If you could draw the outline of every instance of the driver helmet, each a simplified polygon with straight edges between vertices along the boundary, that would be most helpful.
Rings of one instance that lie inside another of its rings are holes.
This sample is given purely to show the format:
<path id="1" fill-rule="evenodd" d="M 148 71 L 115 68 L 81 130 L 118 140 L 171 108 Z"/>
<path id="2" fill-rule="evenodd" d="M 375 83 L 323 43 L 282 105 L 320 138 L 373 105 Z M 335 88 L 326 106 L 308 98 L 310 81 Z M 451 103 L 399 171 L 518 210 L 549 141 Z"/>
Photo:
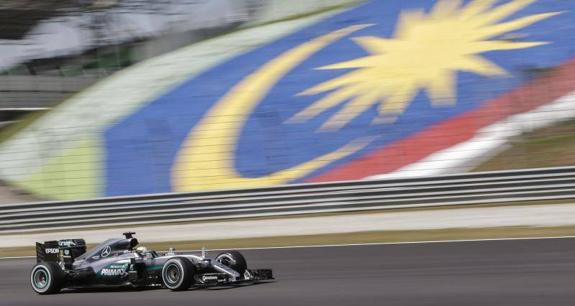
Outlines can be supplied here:
<path id="1" fill-rule="evenodd" d="M 136 248 L 136 252 L 144 254 L 143 253 L 149 252 L 148 251 L 148 249 L 144 246 L 140 246 Z"/>

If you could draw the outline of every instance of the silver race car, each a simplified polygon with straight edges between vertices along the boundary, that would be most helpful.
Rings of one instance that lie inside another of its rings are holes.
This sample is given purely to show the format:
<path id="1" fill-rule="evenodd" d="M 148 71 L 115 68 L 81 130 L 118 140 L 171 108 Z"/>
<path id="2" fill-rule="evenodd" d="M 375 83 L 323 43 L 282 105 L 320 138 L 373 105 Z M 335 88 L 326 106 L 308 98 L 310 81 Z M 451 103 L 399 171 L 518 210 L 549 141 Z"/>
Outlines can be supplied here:
<path id="1" fill-rule="evenodd" d="M 30 279 L 33 290 L 39 294 L 51 294 L 56 293 L 65 288 L 79 289 L 84 288 L 129 286 L 134 288 L 163 287 L 175 291 L 187 290 L 191 287 L 200 287 L 229 285 L 265 281 L 273 279 L 272 269 L 248 269 L 246 261 L 242 254 L 236 251 L 225 251 L 211 259 L 207 257 L 203 250 L 201 255 L 183 254 L 176 254 L 173 249 L 163 254 L 138 246 L 138 240 L 132 236 L 136 233 L 129 232 L 123 234 L 125 238 L 110 239 L 86 252 L 86 242 L 82 239 L 68 239 L 56 241 L 50 241 L 36 244 L 37 263 L 33 268 L 30 275 Z"/>

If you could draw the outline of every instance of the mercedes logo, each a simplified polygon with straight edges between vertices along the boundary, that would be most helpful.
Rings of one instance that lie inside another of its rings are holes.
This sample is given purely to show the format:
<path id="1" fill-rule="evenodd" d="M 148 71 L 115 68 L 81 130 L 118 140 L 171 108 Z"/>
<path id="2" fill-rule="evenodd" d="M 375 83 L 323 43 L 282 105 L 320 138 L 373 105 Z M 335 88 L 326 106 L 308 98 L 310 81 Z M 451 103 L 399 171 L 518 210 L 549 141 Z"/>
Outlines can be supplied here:
<path id="1" fill-rule="evenodd" d="M 102 251 L 101 253 L 101 257 L 107 257 L 109 256 L 111 252 L 111 248 L 110 246 L 106 246 Z"/>

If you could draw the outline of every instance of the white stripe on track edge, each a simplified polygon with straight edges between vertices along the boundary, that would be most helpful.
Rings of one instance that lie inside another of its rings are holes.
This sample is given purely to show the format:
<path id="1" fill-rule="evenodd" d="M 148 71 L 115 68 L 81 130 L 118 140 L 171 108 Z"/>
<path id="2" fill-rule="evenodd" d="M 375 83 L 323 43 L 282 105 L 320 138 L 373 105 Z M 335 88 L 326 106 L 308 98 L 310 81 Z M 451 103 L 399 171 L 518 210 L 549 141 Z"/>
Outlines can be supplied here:
<path id="1" fill-rule="evenodd" d="M 22 256 L 18 257 L 0 257 L 0 260 L 4 260 L 19 259 L 28 259 L 37 258 L 34 256 Z"/>
<path id="2" fill-rule="evenodd" d="M 389 245 L 405 245 L 428 244 L 464 243 L 469 242 L 485 242 L 508 241 L 535 240 L 571 239 L 575 239 L 575 236 L 554 236 L 550 237 L 522 237 L 500 238 L 471 239 L 449 240 L 412 241 L 402 242 L 384 242 L 366 243 L 344 244 L 316 245 L 304 245 L 288 246 L 264 247 L 232 248 L 235 250 L 263 250 L 286 249 L 313 248 L 322 248 L 347 247 Z M 0 257 L 0 260 L 23 259 L 28 259 L 35 258 L 35 256 L 22 256 L 20 257 Z M 182 250 L 180 251 L 176 250 L 176 252 L 199 252 L 202 250 Z M 218 251 L 229 250 L 229 248 L 224 249 L 206 249 L 206 251 Z"/>

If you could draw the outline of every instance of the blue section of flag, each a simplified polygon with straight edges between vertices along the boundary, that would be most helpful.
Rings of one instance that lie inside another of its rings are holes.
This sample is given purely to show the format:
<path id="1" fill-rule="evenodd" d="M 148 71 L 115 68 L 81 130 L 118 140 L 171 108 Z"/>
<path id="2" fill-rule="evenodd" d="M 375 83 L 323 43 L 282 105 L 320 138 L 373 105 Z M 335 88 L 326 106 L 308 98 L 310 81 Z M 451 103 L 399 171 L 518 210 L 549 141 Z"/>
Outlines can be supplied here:
<path id="1" fill-rule="evenodd" d="M 171 171 L 176 155 L 192 129 L 214 104 L 241 80 L 284 52 L 319 36 L 351 25 L 371 23 L 375 24 L 337 42 L 320 51 L 298 66 L 280 81 L 257 107 L 242 130 L 235 161 L 236 170 L 244 177 L 258 177 L 289 168 L 333 151 L 358 137 L 373 136 L 375 141 L 358 153 L 316 171 L 306 178 L 320 174 L 421 131 L 442 121 L 477 108 L 487 101 L 520 86 L 534 76 L 532 71 L 557 67 L 575 55 L 575 26 L 572 21 L 575 3 L 571 1 L 541 0 L 507 18 L 512 20 L 522 16 L 548 12 L 564 11 L 564 13 L 514 32 L 520 41 L 545 41 L 551 44 L 526 49 L 487 52 L 481 55 L 508 71 L 511 76 L 503 78 L 491 78 L 464 72 L 458 73 L 457 103 L 454 107 L 433 108 L 425 92 L 421 91 L 395 123 L 379 125 L 370 124 L 377 115 L 375 107 L 364 113 L 338 131 L 317 132 L 318 128 L 340 108 L 331 109 L 308 121 L 296 124 L 286 124 L 286 120 L 327 94 L 303 96 L 297 94 L 311 87 L 349 72 L 349 70 L 315 70 L 315 68 L 367 56 L 367 52 L 350 39 L 361 36 L 392 37 L 400 11 L 422 8 L 428 12 L 436 2 L 427 0 L 405 1 L 374 1 L 340 14 L 217 66 L 175 88 L 110 128 L 105 134 L 106 150 L 106 196 L 123 195 L 171 191 Z"/>

